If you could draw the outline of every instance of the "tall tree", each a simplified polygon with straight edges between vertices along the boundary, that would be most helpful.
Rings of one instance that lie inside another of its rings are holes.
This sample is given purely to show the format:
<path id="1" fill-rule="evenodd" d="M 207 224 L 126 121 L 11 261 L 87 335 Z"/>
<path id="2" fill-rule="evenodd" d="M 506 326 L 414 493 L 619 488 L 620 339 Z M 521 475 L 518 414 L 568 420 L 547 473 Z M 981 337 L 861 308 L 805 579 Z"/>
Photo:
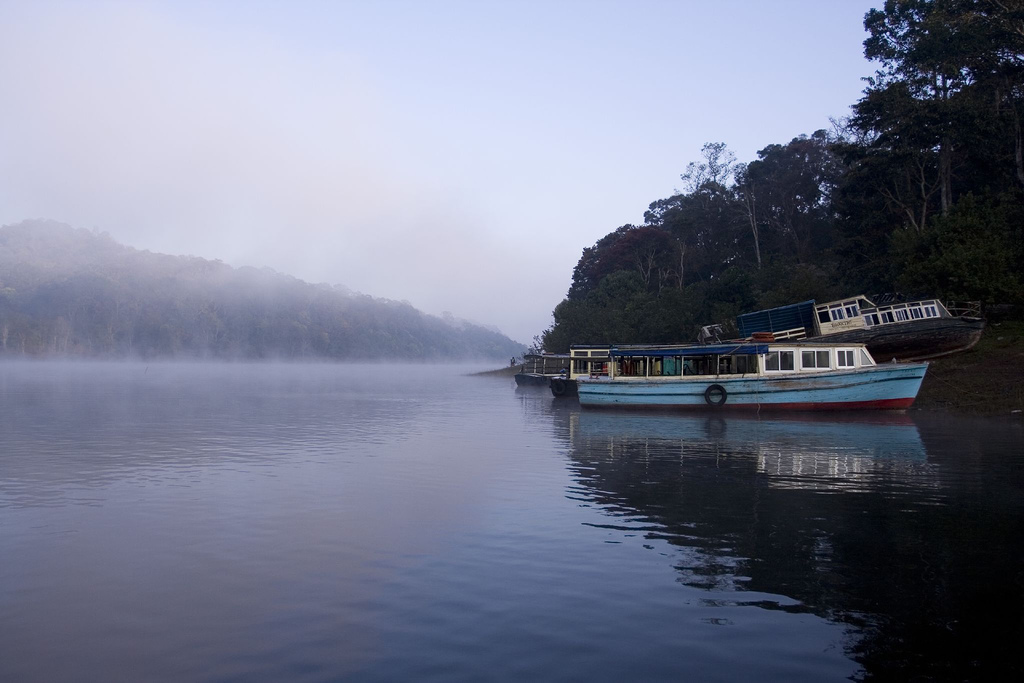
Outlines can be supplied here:
<path id="1" fill-rule="evenodd" d="M 773 251 L 781 254 L 792 253 L 798 262 L 805 263 L 813 260 L 815 254 L 830 245 L 833 222 L 832 196 L 842 172 L 841 162 L 833 152 L 828 134 L 821 129 L 810 136 L 798 136 L 785 145 L 770 145 L 758 152 L 758 159 L 748 164 L 740 173 L 737 188 L 759 252 L 761 233 L 773 237 Z"/>

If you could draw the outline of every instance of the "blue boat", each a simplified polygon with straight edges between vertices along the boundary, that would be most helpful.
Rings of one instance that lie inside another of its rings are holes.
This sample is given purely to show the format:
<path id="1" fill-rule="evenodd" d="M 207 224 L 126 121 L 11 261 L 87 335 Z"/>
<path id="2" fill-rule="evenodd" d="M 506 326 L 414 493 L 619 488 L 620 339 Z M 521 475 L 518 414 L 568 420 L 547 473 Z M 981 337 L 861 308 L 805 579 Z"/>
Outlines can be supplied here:
<path id="1" fill-rule="evenodd" d="M 928 367 L 927 363 L 877 365 L 863 344 L 828 344 L 808 342 L 769 343 L 738 342 L 734 344 L 700 345 L 673 347 L 610 348 L 607 376 L 579 377 L 577 387 L 580 404 L 586 408 L 608 407 L 627 408 L 797 410 L 905 409 L 912 405 Z"/>

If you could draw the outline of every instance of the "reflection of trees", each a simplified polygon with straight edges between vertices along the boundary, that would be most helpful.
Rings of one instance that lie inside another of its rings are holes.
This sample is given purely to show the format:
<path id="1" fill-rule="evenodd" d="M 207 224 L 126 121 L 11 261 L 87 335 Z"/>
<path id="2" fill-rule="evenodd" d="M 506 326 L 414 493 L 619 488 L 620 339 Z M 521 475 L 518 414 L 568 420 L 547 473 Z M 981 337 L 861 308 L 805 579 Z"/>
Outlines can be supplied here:
<path id="1" fill-rule="evenodd" d="M 570 494 L 593 502 L 613 518 L 609 526 L 643 530 L 648 538 L 660 538 L 682 550 L 678 567 L 683 583 L 697 587 L 784 595 L 799 602 L 799 606 L 771 604 L 772 608 L 801 609 L 850 625 L 859 636 L 851 651 L 869 674 L 905 680 L 915 677 L 968 679 L 1005 675 L 1020 667 L 1008 653 L 1022 634 L 1024 565 L 1018 545 L 1022 535 L 1021 477 L 999 478 L 980 476 L 980 468 L 1006 454 L 996 442 L 972 441 L 977 456 L 969 462 L 925 456 L 915 425 L 859 425 L 852 432 L 843 424 L 791 425 L 807 434 L 804 443 L 820 437 L 816 452 L 785 441 L 786 424 L 762 430 L 758 421 L 691 418 L 635 418 L 616 414 L 594 418 L 587 411 L 570 419 L 571 468 L 578 485 Z M 847 442 L 851 434 L 860 441 L 877 431 L 876 443 L 917 444 L 920 454 L 851 450 Z M 766 453 L 794 466 L 773 470 L 764 466 Z M 976 490 L 979 480 L 990 490 Z"/>

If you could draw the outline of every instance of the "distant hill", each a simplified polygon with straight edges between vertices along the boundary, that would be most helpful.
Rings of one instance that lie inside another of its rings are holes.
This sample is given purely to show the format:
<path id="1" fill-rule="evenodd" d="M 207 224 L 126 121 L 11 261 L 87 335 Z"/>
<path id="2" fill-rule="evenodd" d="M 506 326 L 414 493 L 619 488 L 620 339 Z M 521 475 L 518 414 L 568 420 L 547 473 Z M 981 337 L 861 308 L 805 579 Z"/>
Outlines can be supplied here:
<path id="1" fill-rule="evenodd" d="M 49 221 L 32 220 L 0 228 L 0 357 L 27 355 L 59 355 L 76 357 L 287 358 L 450 360 L 470 358 L 504 359 L 524 352 L 524 346 L 495 331 L 454 318 L 430 316 L 407 304 L 354 293 L 343 287 L 308 283 L 268 269 L 233 268 L 223 263 L 190 256 L 173 256 L 142 251 L 117 243 L 110 236 Z"/>

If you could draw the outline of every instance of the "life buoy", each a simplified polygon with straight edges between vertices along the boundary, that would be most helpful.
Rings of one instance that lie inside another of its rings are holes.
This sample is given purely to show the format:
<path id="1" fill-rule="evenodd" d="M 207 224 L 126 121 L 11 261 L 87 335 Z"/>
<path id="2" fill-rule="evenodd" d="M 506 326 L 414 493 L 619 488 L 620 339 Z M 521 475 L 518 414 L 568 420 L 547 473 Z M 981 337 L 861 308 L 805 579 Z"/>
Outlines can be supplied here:
<path id="1" fill-rule="evenodd" d="M 725 388 L 718 384 L 712 384 L 705 389 L 704 396 L 705 400 L 708 405 L 715 406 L 721 406 L 726 403 L 727 397 L 727 392 Z"/>
<path id="2" fill-rule="evenodd" d="M 555 378 L 550 381 L 550 387 L 554 396 L 559 397 L 564 396 L 567 389 L 565 380 L 559 378 Z"/>

